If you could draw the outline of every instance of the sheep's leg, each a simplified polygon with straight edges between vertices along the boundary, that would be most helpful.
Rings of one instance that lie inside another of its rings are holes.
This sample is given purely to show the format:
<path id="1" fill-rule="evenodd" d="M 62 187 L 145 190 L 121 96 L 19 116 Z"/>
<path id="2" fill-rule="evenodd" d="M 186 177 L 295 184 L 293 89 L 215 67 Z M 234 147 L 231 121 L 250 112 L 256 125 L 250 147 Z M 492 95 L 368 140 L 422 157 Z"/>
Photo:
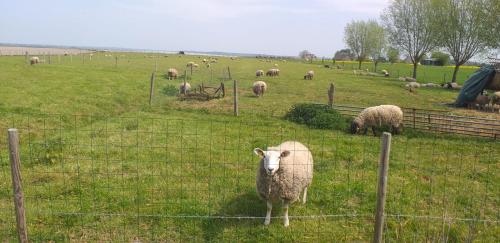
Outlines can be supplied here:
<path id="1" fill-rule="evenodd" d="M 286 227 L 290 226 L 289 225 L 288 210 L 289 206 L 289 202 L 288 200 L 284 200 L 283 202 L 284 216 L 283 220 L 285 228 Z"/>
<path id="2" fill-rule="evenodd" d="M 264 225 L 268 225 L 270 224 L 271 216 L 272 207 L 272 203 L 271 201 L 267 201 L 267 210 L 266 217 L 264 223 Z"/>
<path id="3" fill-rule="evenodd" d="M 305 187 L 303 191 L 303 201 L 302 199 L 303 203 L 304 204 L 305 204 L 307 199 L 307 187 Z"/>
<path id="4" fill-rule="evenodd" d="M 372 126 L 372 131 L 374 136 L 376 136 L 376 133 L 375 128 L 376 127 Z"/>
<path id="5" fill-rule="evenodd" d="M 367 126 L 364 130 L 364 135 L 366 135 L 368 130 L 368 128 Z"/>

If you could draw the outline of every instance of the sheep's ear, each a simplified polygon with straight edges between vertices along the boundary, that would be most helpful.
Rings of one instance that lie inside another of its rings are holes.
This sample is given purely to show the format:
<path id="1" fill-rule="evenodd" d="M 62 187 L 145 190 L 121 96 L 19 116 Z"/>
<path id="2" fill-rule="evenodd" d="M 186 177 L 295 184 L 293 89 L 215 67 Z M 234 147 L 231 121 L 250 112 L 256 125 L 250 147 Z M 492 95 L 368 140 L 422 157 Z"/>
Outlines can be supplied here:
<path id="1" fill-rule="evenodd" d="M 261 157 L 264 157 L 264 152 L 263 150 L 259 148 L 256 148 L 253 150 L 255 154 Z"/>
<path id="2" fill-rule="evenodd" d="M 286 150 L 282 152 L 281 152 L 280 156 L 281 158 L 286 157 L 290 154 L 290 151 Z"/>

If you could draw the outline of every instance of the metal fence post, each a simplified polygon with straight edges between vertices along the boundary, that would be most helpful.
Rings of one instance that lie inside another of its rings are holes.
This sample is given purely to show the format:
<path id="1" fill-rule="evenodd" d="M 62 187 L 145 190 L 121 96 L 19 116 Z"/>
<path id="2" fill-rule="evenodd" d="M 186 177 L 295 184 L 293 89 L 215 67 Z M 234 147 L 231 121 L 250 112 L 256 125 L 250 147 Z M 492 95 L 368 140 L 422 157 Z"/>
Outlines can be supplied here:
<path id="1" fill-rule="evenodd" d="M 380 159 L 379 170 L 378 186 L 377 191 L 377 204 L 375 218 L 375 222 L 373 242 L 376 243 L 381 243 L 382 241 L 384 220 L 384 213 L 386 197 L 387 188 L 388 172 L 389 160 L 391 141 L 391 134 L 385 131 L 382 136 L 382 143 Z"/>
<path id="2" fill-rule="evenodd" d="M 19 242 L 23 243 L 28 242 L 28 238 L 27 231 L 25 215 L 24 198 L 22 188 L 20 169 L 19 141 L 18 129 L 12 128 L 8 130 L 9 154 L 11 166 L 12 183 L 14 195 L 14 202 L 16 217 L 18 237 L 19 237 Z"/>
<path id="3" fill-rule="evenodd" d="M 333 108 L 334 98 L 335 87 L 333 83 L 332 84 L 331 82 L 330 87 L 328 91 L 328 104 L 330 108 Z"/>
<path id="4" fill-rule="evenodd" d="M 153 72 L 151 76 L 150 83 L 150 89 L 149 104 L 151 106 L 154 93 L 154 86 L 155 76 L 155 72 Z"/>

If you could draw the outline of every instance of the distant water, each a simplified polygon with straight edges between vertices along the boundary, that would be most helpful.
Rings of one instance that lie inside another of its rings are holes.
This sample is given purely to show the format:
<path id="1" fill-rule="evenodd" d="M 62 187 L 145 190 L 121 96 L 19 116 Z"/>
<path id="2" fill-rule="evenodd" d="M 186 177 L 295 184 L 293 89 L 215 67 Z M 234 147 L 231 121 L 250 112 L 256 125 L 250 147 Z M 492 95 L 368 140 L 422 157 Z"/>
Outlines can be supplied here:
<path id="1" fill-rule="evenodd" d="M 1 43 L 0 42 L 0 46 L 12 46 L 21 47 L 44 48 L 61 48 L 65 49 L 69 48 L 74 49 L 90 50 L 97 51 L 103 51 L 126 52 L 130 52 L 153 53 L 177 54 L 179 51 L 156 50 L 150 49 L 121 48 L 113 47 L 103 47 L 81 46 L 74 46 L 52 45 L 30 44 Z M 236 56 L 243 57 L 266 56 L 277 56 L 275 55 L 260 54 L 250 53 L 244 53 L 224 52 L 212 51 L 206 52 L 202 51 L 198 51 L 182 50 L 185 54 L 190 55 L 196 55 L 219 56 Z M 291 57 L 289 56 L 281 56 L 284 57 Z"/>

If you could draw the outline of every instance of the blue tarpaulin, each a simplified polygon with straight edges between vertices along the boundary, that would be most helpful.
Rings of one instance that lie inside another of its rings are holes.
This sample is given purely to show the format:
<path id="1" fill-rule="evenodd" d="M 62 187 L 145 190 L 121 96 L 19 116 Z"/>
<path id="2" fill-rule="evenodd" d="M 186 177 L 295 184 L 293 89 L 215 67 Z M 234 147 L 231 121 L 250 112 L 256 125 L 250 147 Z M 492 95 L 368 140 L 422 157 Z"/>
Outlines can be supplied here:
<path id="1" fill-rule="evenodd" d="M 487 85 L 493 78 L 495 72 L 495 68 L 490 65 L 485 65 L 475 72 L 471 76 L 464 84 L 455 102 L 455 106 L 460 107 L 464 107 L 467 101 L 473 101 Z"/>

